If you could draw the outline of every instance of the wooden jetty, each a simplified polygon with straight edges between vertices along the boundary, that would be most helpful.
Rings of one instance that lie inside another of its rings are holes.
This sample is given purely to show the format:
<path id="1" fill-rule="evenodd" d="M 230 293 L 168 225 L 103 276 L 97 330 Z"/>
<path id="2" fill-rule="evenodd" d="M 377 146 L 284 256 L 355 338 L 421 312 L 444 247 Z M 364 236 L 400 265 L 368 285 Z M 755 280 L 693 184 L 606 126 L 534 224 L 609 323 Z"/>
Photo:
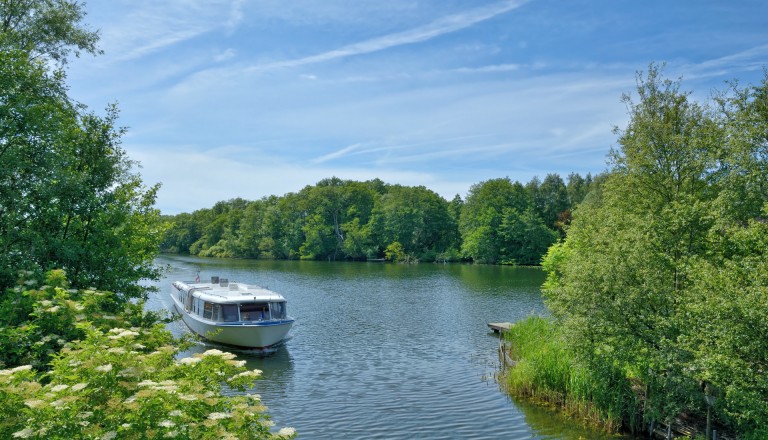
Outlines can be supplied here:
<path id="1" fill-rule="evenodd" d="M 502 322 L 500 323 L 488 323 L 487 326 L 496 333 L 502 333 L 509 330 L 513 325 L 513 323 L 507 322 Z"/>

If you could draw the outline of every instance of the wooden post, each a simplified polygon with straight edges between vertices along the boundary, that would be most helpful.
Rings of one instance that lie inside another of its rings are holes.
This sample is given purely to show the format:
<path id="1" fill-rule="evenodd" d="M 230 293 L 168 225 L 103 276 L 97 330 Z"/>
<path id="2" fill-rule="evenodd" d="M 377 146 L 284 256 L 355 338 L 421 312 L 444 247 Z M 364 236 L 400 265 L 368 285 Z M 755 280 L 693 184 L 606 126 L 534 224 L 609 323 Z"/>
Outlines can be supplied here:
<path id="1" fill-rule="evenodd" d="M 715 402 L 715 397 L 710 383 L 704 381 L 703 388 L 705 400 L 707 404 L 706 430 L 706 440 L 712 439 L 712 419 L 711 411 L 712 413 L 712 408 Z"/>

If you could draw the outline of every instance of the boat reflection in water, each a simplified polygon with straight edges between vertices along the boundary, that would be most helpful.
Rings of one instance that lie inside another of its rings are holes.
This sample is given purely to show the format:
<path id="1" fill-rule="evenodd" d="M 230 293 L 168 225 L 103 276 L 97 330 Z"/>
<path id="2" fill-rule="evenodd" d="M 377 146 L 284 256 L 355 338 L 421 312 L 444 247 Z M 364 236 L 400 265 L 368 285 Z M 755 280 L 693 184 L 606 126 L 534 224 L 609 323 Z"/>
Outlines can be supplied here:
<path id="1" fill-rule="evenodd" d="M 191 331 L 210 341 L 237 347 L 252 349 L 266 349 L 282 343 L 286 338 L 294 322 L 287 314 L 286 301 L 282 295 L 259 286 L 230 282 L 225 278 L 213 277 L 209 283 L 174 281 L 171 296 L 175 309 L 181 316 L 183 321 Z"/>

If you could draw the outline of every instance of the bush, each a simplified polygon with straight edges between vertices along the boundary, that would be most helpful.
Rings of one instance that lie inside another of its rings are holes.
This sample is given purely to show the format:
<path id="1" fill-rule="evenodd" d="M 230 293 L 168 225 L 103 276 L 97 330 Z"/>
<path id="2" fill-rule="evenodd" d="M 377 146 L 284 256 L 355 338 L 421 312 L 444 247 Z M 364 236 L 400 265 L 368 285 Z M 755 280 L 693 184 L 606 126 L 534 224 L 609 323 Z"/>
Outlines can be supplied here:
<path id="1" fill-rule="evenodd" d="M 153 317 L 148 318 L 139 305 L 128 305 L 114 314 L 106 313 L 115 295 L 108 292 L 67 290 L 63 272 L 51 272 L 46 280 L 56 284 L 22 292 L 24 297 L 32 299 L 32 321 L 14 332 L 3 328 L 6 346 L 11 341 L 7 335 L 14 335 L 17 342 L 24 342 L 13 361 L 30 359 L 31 363 L 0 370 L 0 410 L 4 415 L 0 422 L 0 438 L 168 438 L 209 439 L 240 438 L 244 439 L 291 438 L 295 436 L 293 428 L 284 428 L 275 434 L 271 432 L 272 423 L 257 394 L 222 395 L 223 388 L 244 392 L 251 388 L 260 371 L 248 371 L 235 355 L 214 349 L 178 360 L 179 351 L 188 348 L 188 342 L 176 339 Z"/>

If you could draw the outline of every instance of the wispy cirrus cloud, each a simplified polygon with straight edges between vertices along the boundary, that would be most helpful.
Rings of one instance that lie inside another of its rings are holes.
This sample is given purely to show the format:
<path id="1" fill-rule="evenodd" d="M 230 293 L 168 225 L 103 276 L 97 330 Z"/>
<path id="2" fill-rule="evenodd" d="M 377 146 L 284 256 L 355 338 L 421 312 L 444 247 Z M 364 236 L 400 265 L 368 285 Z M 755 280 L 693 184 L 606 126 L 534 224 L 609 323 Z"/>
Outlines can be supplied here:
<path id="1" fill-rule="evenodd" d="M 404 45 L 422 42 L 450 33 L 458 31 L 518 8 L 529 0 L 509 0 L 491 5 L 477 8 L 440 18 L 422 26 L 347 45 L 340 48 L 301 58 L 279 61 L 251 66 L 245 71 L 256 72 L 282 68 L 287 68 L 319 63 L 347 57 L 372 53 Z"/>
<path id="2" fill-rule="evenodd" d="M 743 71 L 759 70 L 765 67 L 768 56 L 768 44 L 763 44 L 731 54 L 705 61 L 694 65 L 684 66 L 684 69 L 690 72 L 685 74 L 687 78 L 691 78 L 715 76 L 728 75 L 736 72 Z"/>
<path id="3" fill-rule="evenodd" d="M 515 71 L 525 67 L 518 64 L 497 64 L 495 65 L 489 65 L 474 67 L 464 67 L 450 70 L 451 72 L 462 73 L 489 73 L 504 72 Z"/>
<path id="4" fill-rule="evenodd" d="M 365 144 L 361 143 L 350 145 L 341 149 L 314 159 L 311 162 L 317 164 L 327 162 L 344 156 L 358 149 Z"/>
<path id="5" fill-rule="evenodd" d="M 126 61 L 135 60 L 216 29 L 220 29 L 230 32 L 236 28 L 243 19 L 243 0 L 196 0 L 192 1 L 135 1 L 115 8 L 109 12 L 119 17 L 110 27 L 104 29 L 101 42 L 108 56 L 114 61 Z"/>
<path id="6" fill-rule="evenodd" d="M 351 155 L 369 154 L 374 155 L 432 145 L 442 145 L 492 136 L 491 134 L 466 135 L 444 138 L 439 138 L 419 141 L 419 136 L 414 134 L 408 134 L 398 140 L 393 139 L 372 141 L 356 143 L 319 157 L 310 162 L 314 164 L 319 164 L 342 158 Z"/>

